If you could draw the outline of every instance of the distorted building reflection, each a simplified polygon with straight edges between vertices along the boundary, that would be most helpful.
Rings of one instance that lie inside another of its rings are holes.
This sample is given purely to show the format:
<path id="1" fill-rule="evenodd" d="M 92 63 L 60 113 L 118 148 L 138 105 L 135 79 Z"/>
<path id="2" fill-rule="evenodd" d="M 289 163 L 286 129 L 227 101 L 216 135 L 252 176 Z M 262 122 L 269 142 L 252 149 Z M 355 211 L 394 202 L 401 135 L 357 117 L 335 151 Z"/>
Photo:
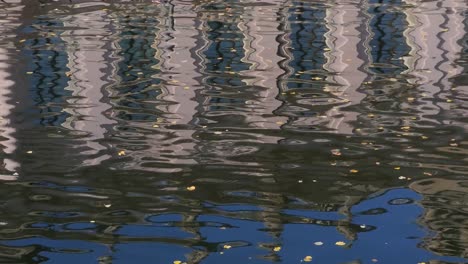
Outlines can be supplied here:
<path id="1" fill-rule="evenodd" d="M 17 171 L 20 165 L 20 164 L 11 157 L 17 148 L 17 140 L 14 135 L 16 131 L 11 119 L 12 110 L 16 107 L 11 96 L 13 92 L 12 89 L 15 83 L 12 75 L 10 72 L 13 67 L 12 62 L 13 60 L 11 52 L 7 47 L 8 47 L 7 43 L 1 43 L 0 48 L 0 135 L 1 137 L 0 144 L 2 148 L 1 152 L 3 157 L 0 168 L 0 180 L 17 180 Z M 2 20 L 2 26 L 0 29 L 0 35 L 7 37 L 12 29 L 13 31 L 21 22 L 19 12 L 21 12 L 23 7 L 20 5 L 21 1 L 19 0 L 15 0 L 10 3 L 11 5 L 5 8 L 0 9 L 0 14 L 4 15 L 8 15 L 7 18 Z"/>
<path id="2" fill-rule="evenodd" d="M 80 154 L 86 156 L 83 160 L 84 166 L 96 165 L 111 157 L 107 152 L 108 148 L 100 143 L 104 138 L 111 124 L 116 123 L 104 114 L 110 109 L 110 105 L 105 102 L 107 95 L 106 88 L 113 83 L 116 71 L 115 66 L 115 45 L 112 39 L 112 33 L 111 19 L 101 3 L 84 3 L 74 9 L 76 13 L 63 18 L 63 25 L 67 30 L 63 31 L 60 36 L 65 43 L 68 57 L 67 67 L 69 71 L 65 74 L 69 77 L 68 86 L 63 89 L 71 91 L 71 96 L 67 99 L 67 103 L 70 107 L 64 109 L 69 115 L 63 125 L 67 129 L 83 134 L 83 144 L 89 148 Z"/>

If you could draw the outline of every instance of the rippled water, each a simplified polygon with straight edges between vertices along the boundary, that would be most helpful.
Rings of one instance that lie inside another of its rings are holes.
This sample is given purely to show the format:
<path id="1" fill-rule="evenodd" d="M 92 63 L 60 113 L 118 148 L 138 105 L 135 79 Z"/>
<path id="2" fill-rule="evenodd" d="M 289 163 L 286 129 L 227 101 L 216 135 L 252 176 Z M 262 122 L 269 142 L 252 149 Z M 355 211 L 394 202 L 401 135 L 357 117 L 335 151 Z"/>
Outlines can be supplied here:
<path id="1" fill-rule="evenodd" d="M 0 13 L 0 263 L 275 263 L 300 263 L 312 259 L 312 263 L 433 263 L 468 263 L 468 37 L 467 2 L 463 0 L 317 0 L 118 1 L 114 0 L 1 0 Z"/>

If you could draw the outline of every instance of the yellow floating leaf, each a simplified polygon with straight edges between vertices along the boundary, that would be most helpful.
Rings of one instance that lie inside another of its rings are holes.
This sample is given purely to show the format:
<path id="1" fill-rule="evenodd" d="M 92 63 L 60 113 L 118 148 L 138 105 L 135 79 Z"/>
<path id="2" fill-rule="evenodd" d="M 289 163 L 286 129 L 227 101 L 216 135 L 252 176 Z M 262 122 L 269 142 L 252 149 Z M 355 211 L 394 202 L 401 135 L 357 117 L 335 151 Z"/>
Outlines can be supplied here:
<path id="1" fill-rule="evenodd" d="M 282 249 L 281 248 L 280 246 L 277 246 L 273 248 L 273 251 L 278 252 Z"/>
<path id="2" fill-rule="evenodd" d="M 359 171 L 355 169 L 352 169 L 348 172 L 352 173 L 356 173 Z"/>
<path id="3" fill-rule="evenodd" d="M 193 191 L 197 188 L 194 186 L 190 186 L 186 188 L 188 191 Z"/>
<path id="4" fill-rule="evenodd" d="M 124 156 L 126 154 L 124 150 L 122 150 L 118 152 L 118 156 Z"/>
<path id="5" fill-rule="evenodd" d="M 29 75 L 33 74 L 33 72 L 29 71 L 25 73 Z"/>
<path id="6" fill-rule="evenodd" d="M 232 248 L 232 246 L 227 244 L 223 246 L 224 249 L 228 249 Z"/>
<path id="7" fill-rule="evenodd" d="M 27 154 L 32 154 L 34 152 L 30 150 L 31 151 L 27 151 Z"/>
<path id="8" fill-rule="evenodd" d="M 304 257 L 303 261 L 306 262 L 311 262 L 312 260 L 312 256 L 307 256 L 305 257 Z"/>
<path id="9" fill-rule="evenodd" d="M 340 246 L 345 246 L 346 244 L 346 243 L 342 241 L 339 241 L 335 243 L 335 245 Z"/>
<path id="10" fill-rule="evenodd" d="M 425 140 L 429 138 L 426 136 L 421 136 L 421 138 Z"/>
<path id="11" fill-rule="evenodd" d="M 402 168 L 400 167 L 394 167 L 395 170 L 400 170 Z"/>
<path id="12" fill-rule="evenodd" d="M 404 126 L 400 128 L 403 130 L 408 130 L 411 128 L 408 126 Z"/>
<path id="13" fill-rule="evenodd" d="M 155 124 L 154 126 L 153 124 L 153 128 L 159 128 L 159 125 Z"/>
<path id="14" fill-rule="evenodd" d="M 176 260 L 172 262 L 174 263 L 172 264 L 182 264 L 182 261 L 178 260 Z"/>

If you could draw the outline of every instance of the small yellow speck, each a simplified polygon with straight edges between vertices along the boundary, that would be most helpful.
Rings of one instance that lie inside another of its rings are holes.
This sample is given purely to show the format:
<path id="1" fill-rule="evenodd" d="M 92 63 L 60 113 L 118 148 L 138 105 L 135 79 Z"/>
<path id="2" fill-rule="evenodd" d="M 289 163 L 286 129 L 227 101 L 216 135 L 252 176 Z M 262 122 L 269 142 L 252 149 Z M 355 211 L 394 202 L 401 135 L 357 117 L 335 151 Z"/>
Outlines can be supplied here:
<path id="1" fill-rule="evenodd" d="M 153 128 L 159 128 L 159 125 L 155 124 L 154 126 L 153 124 Z"/>
<path id="2" fill-rule="evenodd" d="M 27 151 L 27 154 L 32 154 L 34 152 L 30 150 L 31 151 Z"/>
<path id="3" fill-rule="evenodd" d="M 273 251 L 278 252 L 282 249 L 281 248 L 280 246 L 277 246 L 273 248 Z"/>
<path id="4" fill-rule="evenodd" d="M 429 138 L 426 136 L 421 136 L 421 138 L 425 140 Z"/>
<path id="5" fill-rule="evenodd" d="M 65 73 L 66 77 L 69 77 L 73 74 L 71 72 L 67 72 Z"/>
<path id="6" fill-rule="evenodd" d="M 346 244 L 346 243 L 342 241 L 339 241 L 335 243 L 335 245 L 340 246 L 345 246 Z"/>
<path id="7" fill-rule="evenodd" d="M 186 86 L 182 89 L 188 90 L 189 88 L 189 86 Z"/>
<path id="8" fill-rule="evenodd" d="M 172 264 L 182 264 L 182 261 L 178 260 L 176 260 L 172 262 L 174 263 Z"/>
<path id="9" fill-rule="evenodd" d="M 408 126 L 404 126 L 400 128 L 403 130 L 408 130 L 411 128 Z"/>
<path id="10" fill-rule="evenodd" d="M 348 172 L 352 173 L 356 173 L 359 171 L 355 169 L 352 169 Z"/>
<path id="11" fill-rule="evenodd" d="M 400 170 L 402 168 L 400 167 L 394 167 L 395 170 Z"/>
<path id="12" fill-rule="evenodd" d="M 125 151 L 123 150 L 122 150 L 118 152 L 119 157 L 120 156 L 124 156 L 125 155 Z"/>
<path id="13" fill-rule="evenodd" d="M 313 245 L 318 246 L 322 246 L 324 243 L 320 241 L 318 241 L 313 243 L 315 244 Z"/>
<path id="14" fill-rule="evenodd" d="M 225 249 L 229 249 L 233 246 L 230 245 L 227 245 L 227 244 L 222 247 Z"/>
<path id="15" fill-rule="evenodd" d="M 186 188 L 188 191 L 193 191 L 197 188 L 194 186 L 190 186 Z"/>
<path id="16" fill-rule="evenodd" d="M 454 102 L 450 99 L 447 99 L 446 102 L 449 103 Z"/>
<path id="17" fill-rule="evenodd" d="M 33 72 L 29 71 L 25 73 L 29 75 L 33 74 Z"/>
<path id="18" fill-rule="evenodd" d="M 312 260 L 312 256 L 307 256 L 305 257 L 304 257 L 303 261 L 306 262 L 311 262 Z"/>

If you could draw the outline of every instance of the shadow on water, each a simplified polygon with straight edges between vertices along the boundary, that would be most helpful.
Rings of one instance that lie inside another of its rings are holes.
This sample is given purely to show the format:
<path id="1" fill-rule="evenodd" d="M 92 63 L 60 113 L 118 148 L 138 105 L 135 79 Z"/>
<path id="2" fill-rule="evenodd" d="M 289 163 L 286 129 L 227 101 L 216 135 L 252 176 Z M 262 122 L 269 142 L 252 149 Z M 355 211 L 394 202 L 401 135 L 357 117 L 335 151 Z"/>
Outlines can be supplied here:
<path id="1" fill-rule="evenodd" d="M 466 3 L 461 0 L 427 1 L 410 0 L 314 1 L 298 0 L 226 1 L 152 0 L 126 1 L 0 0 L 0 226 L 0 263 L 265 263 L 373 263 L 464 263 L 468 260 L 467 102 L 468 70 Z"/>

